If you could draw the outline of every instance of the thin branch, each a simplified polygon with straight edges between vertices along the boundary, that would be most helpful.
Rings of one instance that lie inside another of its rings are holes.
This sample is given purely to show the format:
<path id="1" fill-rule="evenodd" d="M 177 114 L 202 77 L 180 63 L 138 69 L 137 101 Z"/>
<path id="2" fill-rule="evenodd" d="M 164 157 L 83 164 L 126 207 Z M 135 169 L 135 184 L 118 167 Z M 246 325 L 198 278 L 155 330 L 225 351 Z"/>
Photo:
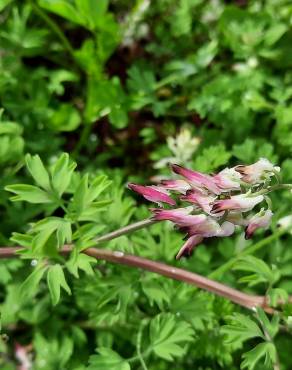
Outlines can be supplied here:
<path id="1" fill-rule="evenodd" d="M 154 221 L 149 218 L 150 219 L 145 219 L 141 221 L 128 225 L 127 226 L 114 231 L 97 238 L 97 239 L 94 240 L 99 244 L 101 242 L 108 241 L 116 238 L 125 234 L 127 234 L 142 228 L 152 225 L 158 221 Z"/>
<path id="2" fill-rule="evenodd" d="M 256 296 L 247 294 L 205 277 L 194 273 L 159 262 L 153 261 L 145 258 L 132 255 L 127 255 L 122 252 L 96 248 L 89 248 L 81 252 L 98 259 L 103 260 L 149 271 L 172 279 L 185 282 L 212 293 L 225 298 L 245 308 L 252 309 L 255 307 L 260 307 L 269 313 L 273 313 L 275 310 L 268 305 L 267 298 L 264 296 Z M 0 258 L 11 258 L 16 256 L 20 247 L 2 247 L 0 250 Z M 61 252 L 66 255 L 72 251 L 72 245 L 65 245 Z"/>
<path id="3" fill-rule="evenodd" d="M 63 32 L 56 22 L 53 21 L 37 4 L 32 1 L 31 4 L 32 8 L 47 24 L 52 30 L 58 36 L 64 47 L 71 55 L 74 60 L 74 54 L 74 50 Z"/>

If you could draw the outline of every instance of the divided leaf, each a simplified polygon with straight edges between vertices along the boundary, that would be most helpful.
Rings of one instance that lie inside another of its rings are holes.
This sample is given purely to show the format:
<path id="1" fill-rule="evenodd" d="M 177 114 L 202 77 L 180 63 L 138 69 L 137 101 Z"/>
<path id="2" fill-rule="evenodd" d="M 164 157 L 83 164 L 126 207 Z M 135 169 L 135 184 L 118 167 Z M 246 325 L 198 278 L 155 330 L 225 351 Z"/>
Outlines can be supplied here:
<path id="1" fill-rule="evenodd" d="M 53 305 L 55 305 L 59 302 L 60 298 L 60 296 L 61 286 L 70 296 L 71 294 L 71 290 L 66 281 L 62 267 L 58 264 L 55 265 L 50 267 L 48 271 L 47 277 L 47 281 Z"/>
<path id="2" fill-rule="evenodd" d="M 151 347 L 156 355 L 168 361 L 172 361 L 174 357 L 181 357 L 185 352 L 185 344 L 193 340 L 194 333 L 190 325 L 183 321 L 178 321 L 174 314 L 168 313 L 163 313 L 158 315 L 151 321 L 150 326 L 150 343 Z"/>

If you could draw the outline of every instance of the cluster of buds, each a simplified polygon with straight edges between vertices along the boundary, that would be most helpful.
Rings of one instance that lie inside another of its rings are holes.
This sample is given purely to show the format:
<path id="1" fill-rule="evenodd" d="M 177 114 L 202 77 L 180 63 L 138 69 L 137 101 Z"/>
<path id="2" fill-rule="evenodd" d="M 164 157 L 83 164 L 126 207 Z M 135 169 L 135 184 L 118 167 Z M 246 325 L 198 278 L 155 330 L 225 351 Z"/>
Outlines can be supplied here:
<path id="1" fill-rule="evenodd" d="M 176 257 L 178 259 L 183 256 L 189 256 L 197 245 L 202 242 L 204 238 L 229 236 L 234 233 L 236 226 L 245 226 L 245 237 L 250 239 L 258 228 L 268 228 L 273 214 L 269 207 L 262 208 L 256 213 L 250 213 L 254 208 L 266 199 L 266 194 L 272 190 L 270 183 L 274 175 L 278 181 L 278 175 L 280 168 L 275 166 L 264 157 L 252 165 L 241 165 L 231 168 L 226 168 L 214 175 L 205 174 L 185 168 L 175 164 L 170 166 L 174 172 L 184 179 L 177 179 L 163 180 L 159 185 L 143 186 L 129 183 L 128 187 L 150 201 L 157 203 L 161 208 L 150 208 L 154 221 L 168 220 L 174 223 L 178 229 L 186 234 L 185 242 Z M 174 207 L 162 208 L 163 204 Z M 179 201 L 180 207 L 176 208 Z"/>

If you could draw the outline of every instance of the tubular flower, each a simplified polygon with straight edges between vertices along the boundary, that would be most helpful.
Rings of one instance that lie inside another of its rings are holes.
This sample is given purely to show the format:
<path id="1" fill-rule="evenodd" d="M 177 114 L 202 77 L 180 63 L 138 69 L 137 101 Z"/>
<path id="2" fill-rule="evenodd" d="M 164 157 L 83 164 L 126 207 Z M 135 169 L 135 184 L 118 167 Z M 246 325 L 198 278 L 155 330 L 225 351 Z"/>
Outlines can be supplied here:
<path id="1" fill-rule="evenodd" d="M 194 235 L 187 239 L 186 241 L 180 249 L 176 257 L 177 260 L 183 256 L 190 257 L 194 248 L 194 247 L 201 243 L 203 239 L 203 237 L 199 235 Z"/>
<path id="2" fill-rule="evenodd" d="M 182 230 L 186 231 L 188 236 L 199 235 L 206 237 L 223 236 L 227 236 L 231 235 L 234 231 L 234 225 L 229 222 L 226 221 L 221 225 L 216 221 L 210 217 L 207 217 L 204 222 L 198 223 L 182 229 Z"/>
<path id="3" fill-rule="evenodd" d="M 187 191 L 185 196 L 181 196 L 180 198 L 182 201 L 186 201 L 195 204 L 208 214 L 211 214 L 212 207 L 211 204 L 213 203 L 216 198 L 216 196 L 209 195 L 193 189 L 194 190 L 191 190 Z M 222 212 L 221 215 L 223 214 Z"/>
<path id="4" fill-rule="evenodd" d="M 162 179 L 161 184 L 165 189 L 170 190 L 176 191 L 180 193 L 185 194 L 189 189 L 190 191 L 191 187 L 186 180 L 163 180 Z"/>
<path id="5" fill-rule="evenodd" d="M 252 184 L 258 184 L 263 183 L 277 172 L 279 172 L 280 168 L 278 167 L 273 165 L 270 161 L 265 158 L 260 158 L 260 160 L 253 164 L 248 166 L 240 165 L 236 166 L 235 169 L 238 172 L 242 175 L 242 180 L 247 183 Z"/>
<path id="6" fill-rule="evenodd" d="M 255 215 L 250 218 L 248 225 L 245 230 L 245 237 L 246 239 L 250 239 L 254 233 L 258 228 L 267 228 L 270 224 L 273 214 L 271 210 L 267 210 L 261 209 L 261 211 Z"/>
<path id="7" fill-rule="evenodd" d="M 194 187 L 198 187 L 199 189 L 204 188 L 215 194 L 219 195 L 221 191 L 215 183 L 211 176 L 203 174 L 199 172 L 196 172 L 178 165 L 172 165 L 171 167 L 173 171 L 174 172 L 186 178 L 190 184 L 194 186 Z"/>
<path id="8" fill-rule="evenodd" d="M 174 223 L 180 227 L 188 227 L 190 226 L 199 224 L 204 223 L 207 218 L 207 216 L 202 214 L 196 215 L 190 215 L 191 212 L 193 207 L 188 207 L 184 208 L 179 208 L 171 210 L 157 209 L 150 209 L 154 215 L 153 215 L 152 219 L 158 221 L 164 220 L 168 220 Z"/>
<path id="9" fill-rule="evenodd" d="M 238 210 L 242 212 L 246 212 L 251 210 L 255 207 L 254 206 L 263 201 L 264 198 L 263 195 L 253 196 L 248 195 L 250 194 L 242 194 L 238 195 L 232 196 L 228 199 L 220 200 L 214 202 L 213 205 L 212 210 L 211 212 L 215 214 L 222 211 L 229 210 Z"/>
<path id="10" fill-rule="evenodd" d="M 221 171 L 216 175 L 213 176 L 213 180 L 214 180 L 216 185 L 220 188 L 222 192 L 229 192 L 235 190 L 240 190 L 240 182 L 242 175 L 237 171 L 233 168 L 225 168 L 225 169 Z"/>
<path id="11" fill-rule="evenodd" d="M 178 259 L 183 256 L 190 256 L 194 248 L 206 238 L 231 236 L 234 232 L 236 227 L 245 227 L 245 238 L 250 238 L 257 228 L 269 226 L 273 213 L 269 209 L 261 211 L 254 215 L 250 212 L 265 199 L 264 195 L 277 187 L 268 186 L 273 176 L 278 169 L 266 159 L 262 158 L 257 162 L 248 166 L 237 166 L 233 168 L 226 168 L 212 176 L 198 172 L 176 165 L 171 166 L 174 173 L 181 175 L 184 179 L 176 179 L 162 180 L 158 186 L 144 186 L 129 184 L 129 188 L 135 191 L 151 201 L 160 204 L 165 203 L 171 206 L 176 206 L 176 201 L 169 196 L 173 194 L 178 203 L 187 202 L 189 206 L 180 206 L 169 209 L 159 208 L 151 208 L 152 219 L 156 221 L 168 220 L 175 224 L 178 229 L 185 234 L 185 242 L 179 251 L 176 257 Z M 263 184 L 259 190 L 253 186 L 257 184 Z"/>
<path id="12" fill-rule="evenodd" d="M 166 203 L 170 205 L 176 205 L 176 203 L 169 195 L 168 191 L 165 189 L 161 187 L 152 185 L 153 186 L 143 186 L 130 183 L 128 186 L 130 189 L 140 194 L 146 199 L 153 202 L 157 203 L 160 205 L 162 201 L 162 203 Z"/>

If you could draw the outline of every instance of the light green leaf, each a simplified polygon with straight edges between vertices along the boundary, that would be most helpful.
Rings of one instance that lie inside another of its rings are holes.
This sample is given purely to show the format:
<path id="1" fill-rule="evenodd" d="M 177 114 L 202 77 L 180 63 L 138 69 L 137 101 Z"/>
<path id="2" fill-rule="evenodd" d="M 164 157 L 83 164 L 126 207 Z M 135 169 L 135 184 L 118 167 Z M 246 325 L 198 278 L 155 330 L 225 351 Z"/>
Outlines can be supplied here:
<path id="1" fill-rule="evenodd" d="M 32 155 L 28 154 L 25 157 L 26 165 L 30 173 L 38 185 L 45 189 L 49 191 L 51 189 L 49 175 L 47 171 L 44 166 L 42 161 L 38 155 L 30 156 Z"/>
<path id="2" fill-rule="evenodd" d="M 278 274 L 273 270 L 262 260 L 256 257 L 252 256 L 244 256 L 237 261 L 233 269 L 243 271 L 252 272 L 253 274 L 241 278 L 240 281 L 243 282 L 247 282 L 250 287 L 263 282 L 272 284 L 279 278 L 279 274 Z"/>
<path id="3" fill-rule="evenodd" d="M 64 131 L 64 132 L 76 130 L 75 129 L 80 125 L 81 121 L 81 117 L 77 109 L 73 107 L 69 104 L 68 103 L 64 103 L 60 105 L 58 109 L 54 111 L 54 112 L 50 118 L 50 125 L 54 130 L 59 131 Z"/>
<path id="4" fill-rule="evenodd" d="M 247 316 L 239 313 L 234 313 L 230 318 L 232 323 L 230 325 L 226 325 L 222 327 L 222 333 L 226 334 L 227 337 L 226 342 L 231 343 L 239 342 L 240 343 L 251 338 L 260 337 L 265 340 L 265 336 L 260 328 L 257 323 Z"/>
<path id="5" fill-rule="evenodd" d="M 30 203 L 52 203 L 55 201 L 54 200 L 51 196 L 51 195 L 37 187 L 32 185 L 22 184 L 16 184 L 14 185 L 9 185 L 5 187 L 5 190 L 17 194 L 17 195 L 12 197 L 11 200 L 14 201 L 26 201 Z"/>
<path id="6" fill-rule="evenodd" d="M 169 313 L 165 314 L 160 314 L 153 319 L 150 324 L 150 343 L 151 347 L 156 355 L 160 357 L 169 361 L 172 361 L 174 357 L 181 357 L 185 352 L 184 344 L 185 344 L 193 340 L 193 331 L 191 327 L 188 323 L 182 321 L 178 321 L 175 315 Z"/>
<path id="7" fill-rule="evenodd" d="M 66 19 L 75 23 L 80 24 L 82 25 L 84 22 L 82 18 L 77 10 L 69 1 L 65 0 L 38 0 L 39 5 L 43 8 L 56 14 Z"/>
<path id="8" fill-rule="evenodd" d="M 43 265 L 38 265 L 34 270 L 25 280 L 21 285 L 20 288 L 20 295 L 22 299 L 25 298 L 30 298 L 34 295 L 35 295 L 38 285 L 43 276 L 45 271 L 46 271 L 47 267 Z"/>
<path id="9" fill-rule="evenodd" d="M 273 343 L 269 342 L 265 342 L 259 344 L 249 352 L 243 354 L 244 361 L 243 361 L 241 365 L 241 369 L 245 369 L 246 368 L 250 370 L 256 369 L 256 366 L 262 357 L 266 358 L 264 360 L 265 365 L 269 365 L 270 366 L 275 363 L 276 359 L 276 349 Z"/>
<path id="10" fill-rule="evenodd" d="M 47 276 L 47 281 L 53 305 L 55 305 L 59 302 L 60 298 L 60 294 L 61 286 L 69 295 L 71 294 L 71 290 L 66 281 L 62 267 L 58 264 L 55 265 L 51 267 L 50 266 Z"/>
<path id="11" fill-rule="evenodd" d="M 6 6 L 10 4 L 13 0 L 0 0 L 0 11 L 2 11 Z"/>
<path id="12" fill-rule="evenodd" d="M 78 254 L 77 255 L 77 250 L 75 253 L 75 248 L 73 252 L 70 257 L 70 258 L 66 264 L 66 266 L 70 273 L 71 273 L 77 278 L 79 278 L 78 268 L 84 271 L 87 275 L 94 275 L 94 272 L 92 268 L 91 264 L 96 264 L 96 259 L 92 257 L 86 255 L 82 253 Z"/>
<path id="13" fill-rule="evenodd" d="M 96 370 L 100 369 L 105 370 L 129 370 L 131 369 L 129 363 L 124 359 L 117 353 L 111 349 L 109 348 L 102 348 L 102 347 L 98 349 L 99 355 L 94 355 L 90 356 L 89 362 L 89 366 L 85 369 L 88 370 Z"/>
<path id="14" fill-rule="evenodd" d="M 51 172 L 52 178 L 52 184 L 55 190 L 58 194 L 60 196 L 64 193 L 69 185 L 71 180 L 72 175 L 76 167 L 76 163 L 75 162 L 71 162 L 68 154 L 67 153 L 63 153 L 59 158 L 52 168 Z"/>

